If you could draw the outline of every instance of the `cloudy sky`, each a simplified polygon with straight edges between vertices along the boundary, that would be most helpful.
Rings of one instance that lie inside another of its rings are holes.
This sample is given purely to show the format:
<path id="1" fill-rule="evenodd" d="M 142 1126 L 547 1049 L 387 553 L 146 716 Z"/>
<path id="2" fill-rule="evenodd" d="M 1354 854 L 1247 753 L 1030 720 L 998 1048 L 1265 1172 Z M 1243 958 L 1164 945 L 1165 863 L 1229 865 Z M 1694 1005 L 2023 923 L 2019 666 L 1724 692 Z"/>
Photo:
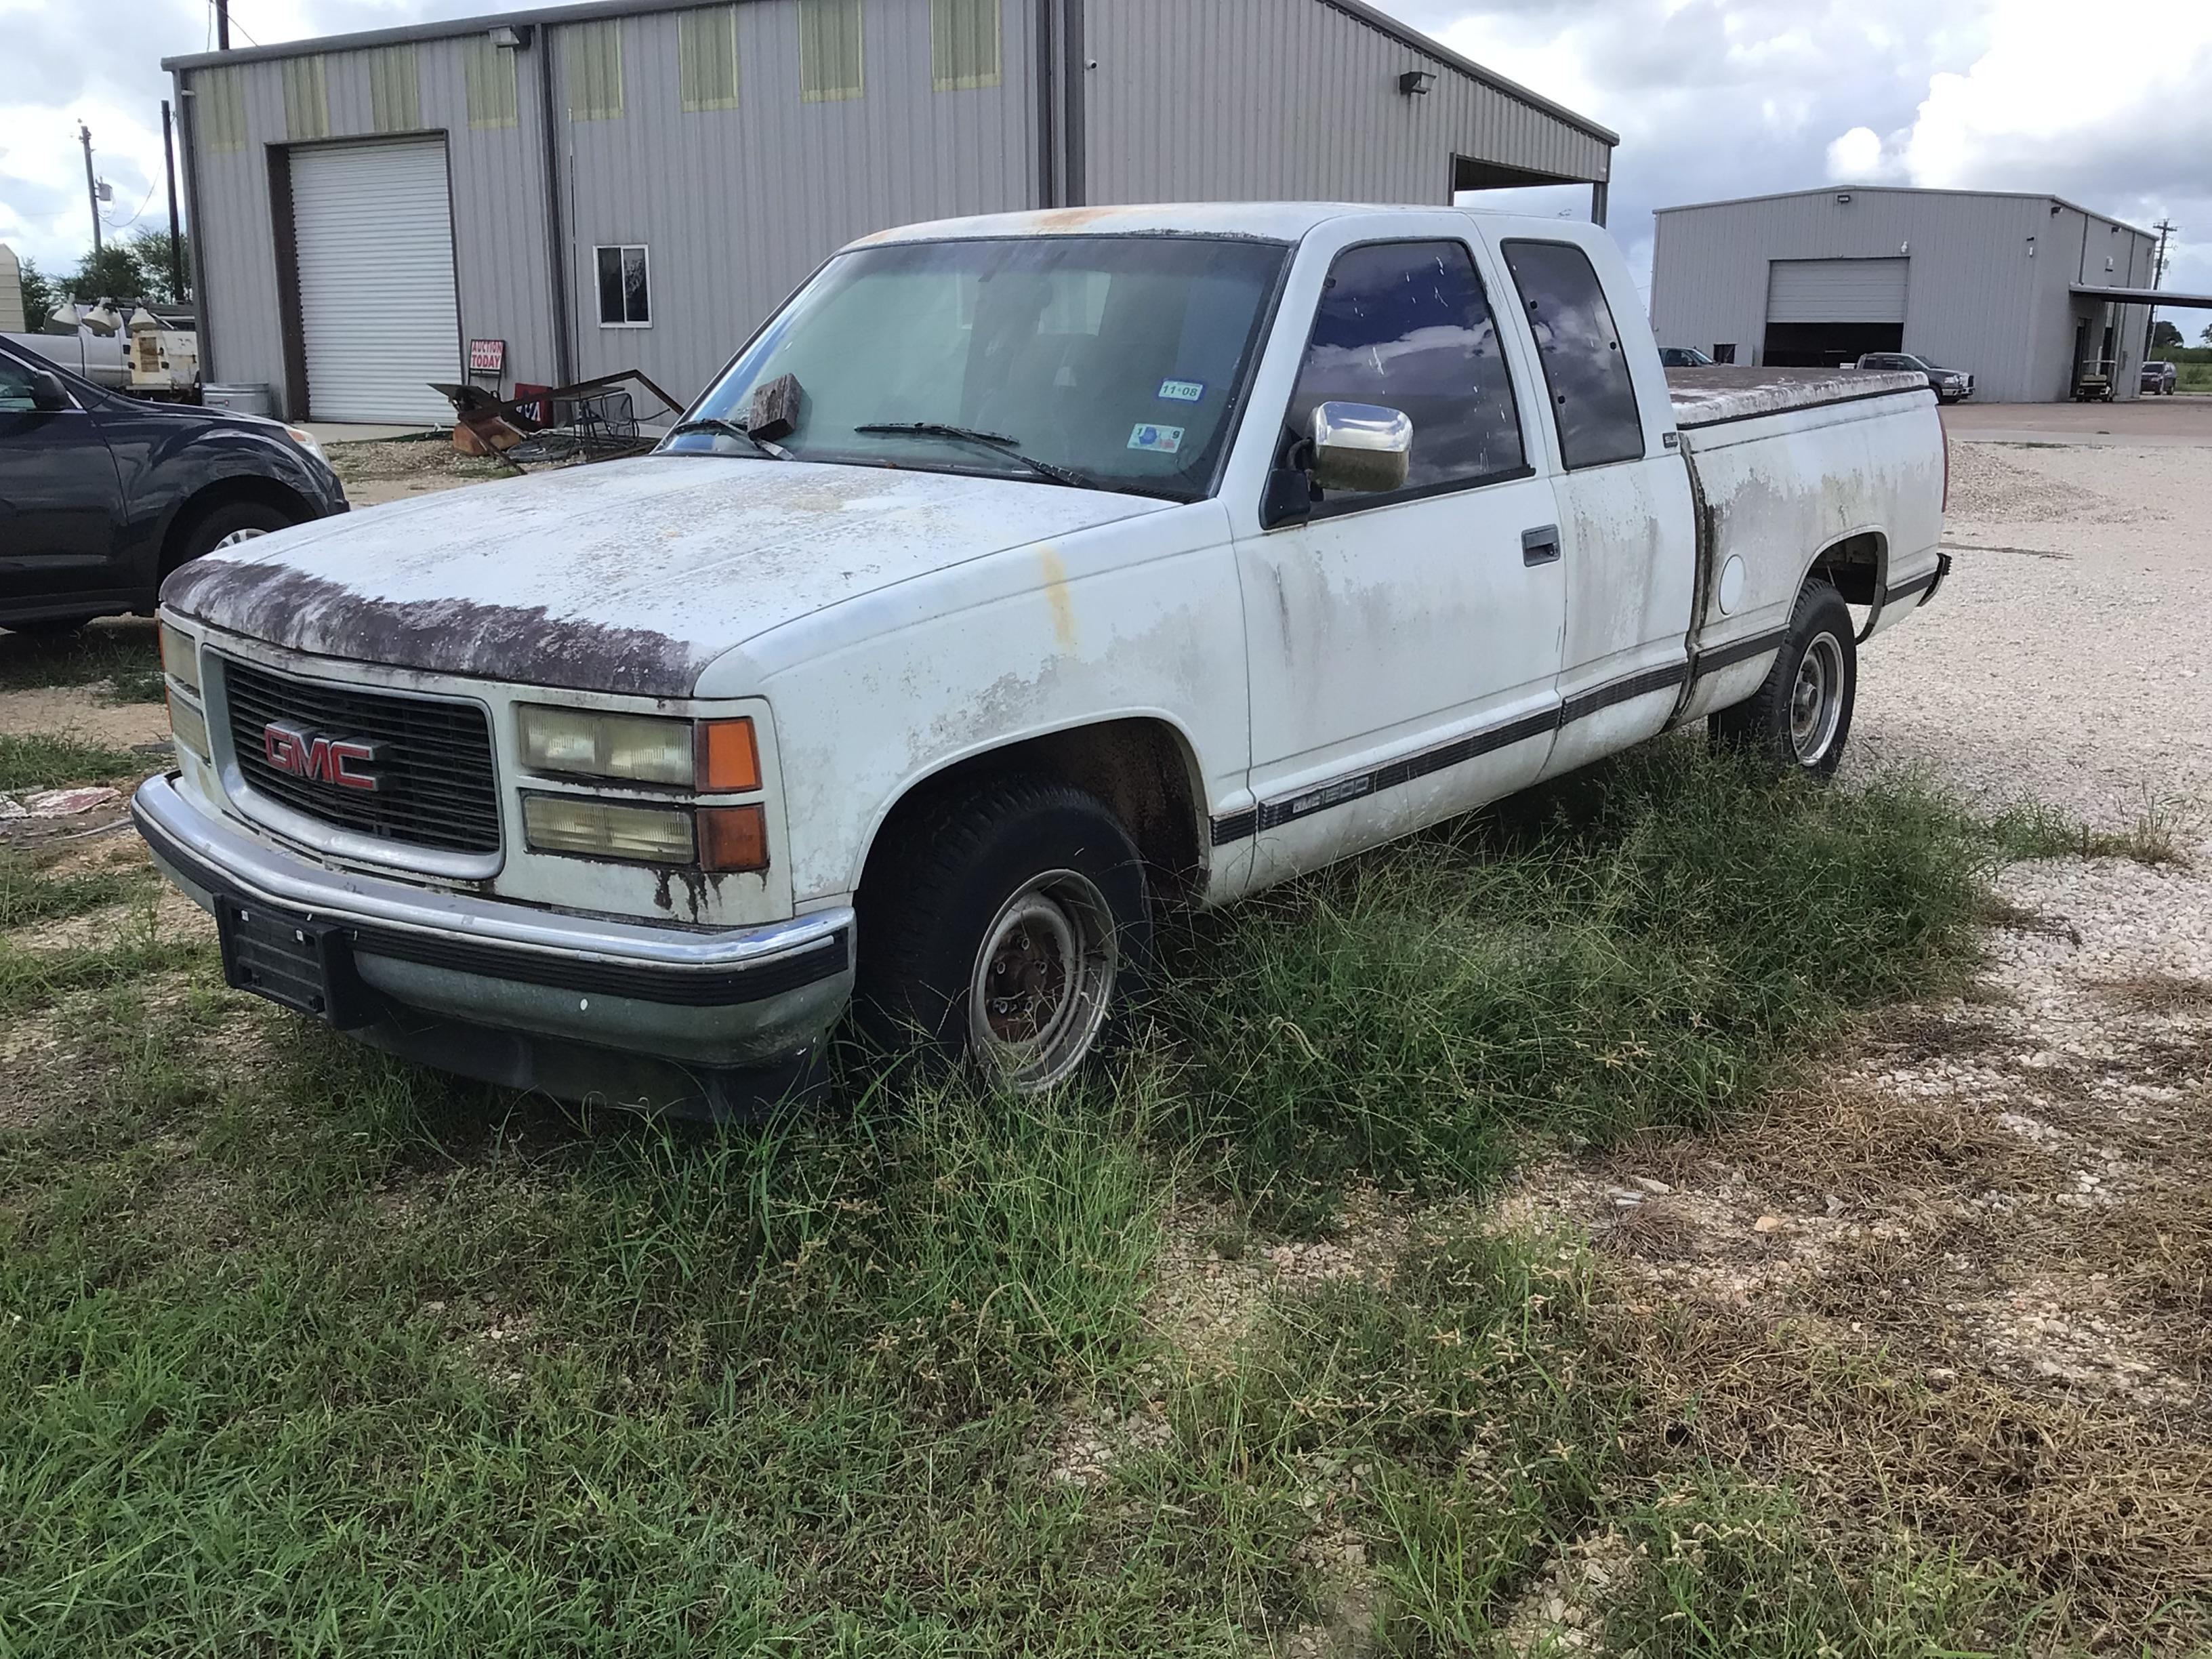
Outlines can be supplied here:
<path id="1" fill-rule="evenodd" d="M 1659 205 L 1847 181 L 2050 191 L 2145 227 L 2165 216 L 2181 227 L 2166 286 L 2212 292 L 2212 0 L 2140 0 L 2110 15 L 2060 0 L 1379 0 L 1385 8 L 1475 58 L 1620 131 L 1611 219 L 1638 270 L 1648 268 L 1651 209 Z M 106 217 L 115 227 L 164 221 L 158 102 L 168 91 L 160 58 L 205 48 L 212 31 L 210 0 L 105 0 L 90 7 L 51 0 L 0 0 L 0 238 L 50 270 L 71 265 L 90 237 L 77 122 L 93 129 L 98 170 L 114 187 Z M 240 45 L 513 9 L 497 0 L 232 0 Z"/>

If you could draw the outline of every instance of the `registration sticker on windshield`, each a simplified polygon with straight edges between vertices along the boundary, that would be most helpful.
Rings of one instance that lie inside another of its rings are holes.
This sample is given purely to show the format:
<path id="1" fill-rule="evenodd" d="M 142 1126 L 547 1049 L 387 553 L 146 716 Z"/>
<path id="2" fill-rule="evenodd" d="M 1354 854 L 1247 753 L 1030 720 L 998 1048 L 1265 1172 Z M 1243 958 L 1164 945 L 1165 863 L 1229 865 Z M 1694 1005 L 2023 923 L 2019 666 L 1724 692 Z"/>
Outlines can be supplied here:
<path id="1" fill-rule="evenodd" d="M 1173 454 L 1178 453 L 1184 435 L 1185 428 L 1139 423 L 1133 429 L 1127 447 L 1131 450 Z"/>
<path id="2" fill-rule="evenodd" d="M 1171 379 L 1162 381 L 1157 394 L 1158 399 L 1194 404 L 1202 401 L 1206 389 L 1202 381 Z"/>

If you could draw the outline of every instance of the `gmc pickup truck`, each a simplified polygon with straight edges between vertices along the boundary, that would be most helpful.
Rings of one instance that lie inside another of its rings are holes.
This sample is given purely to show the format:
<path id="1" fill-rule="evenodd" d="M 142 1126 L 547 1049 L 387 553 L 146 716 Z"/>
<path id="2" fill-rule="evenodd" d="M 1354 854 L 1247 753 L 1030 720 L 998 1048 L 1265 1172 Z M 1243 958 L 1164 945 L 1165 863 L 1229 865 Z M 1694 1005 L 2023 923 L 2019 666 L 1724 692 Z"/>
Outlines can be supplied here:
<path id="1" fill-rule="evenodd" d="M 430 1066 L 577 1100 L 719 1115 L 801 1089 L 848 1005 L 874 1033 L 963 1057 L 1017 1091 L 1049 1088 L 1081 1065 L 1144 981 L 1158 908 L 1230 902 L 1695 720 L 1804 775 L 1832 772 L 1849 736 L 1861 644 L 1935 596 L 1948 458 L 1924 375 L 1696 368 L 1668 383 L 1618 251 L 1593 227 L 1428 209 L 1249 204 L 1091 209 L 945 222 L 874 234 L 839 252 L 751 337 L 653 455 L 476 488 L 279 532 L 195 562 L 167 580 L 161 613 L 179 768 L 136 796 L 136 821 L 167 875 L 216 915 L 229 981 Z"/>

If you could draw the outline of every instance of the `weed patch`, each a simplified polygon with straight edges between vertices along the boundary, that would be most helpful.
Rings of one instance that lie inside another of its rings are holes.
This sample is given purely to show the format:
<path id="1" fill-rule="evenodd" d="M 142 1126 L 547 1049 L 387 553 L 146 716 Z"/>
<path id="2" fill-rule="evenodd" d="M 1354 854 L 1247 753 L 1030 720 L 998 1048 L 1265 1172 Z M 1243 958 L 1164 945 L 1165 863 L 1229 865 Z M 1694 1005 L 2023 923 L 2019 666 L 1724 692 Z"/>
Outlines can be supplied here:
<path id="1" fill-rule="evenodd" d="M 1412 1191 L 1486 1188 L 1532 1131 L 1597 1144 L 1658 1126 L 1697 1126 L 1802 1053 L 1851 1011 L 1940 985 L 1970 951 L 1982 856 L 1971 820 L 1918 782 L 1893 780 L 1848 794 L 1778 784 L 1686 742 L 1626 757 L 1522 811 L 1423 839 L 1240 908 L 1205 931 L 1166 994 L 1166 1020 L 1188 1056 L 1182 1129 L 1212 1153 L 1233 1185 L 1290 1203 L 1356 1170 Z"/>
<path id="2" fill-rule="evenodd" d="M 2009 860 L 2060 858 L 2123 858 L 2149 866 L 2184 866 L 2189 862 L 2183 822 L 2171 807 L 2156 802 L 2146 807 L 2129 826 L 2117 831 L 2094 830 L 2066 810 L 2041 802 L 2028 800 L 2008 805 L 1988 821 L 1987 832 L 2002 855 Z"/>
<path id="3" fill-rule="evenodd" d="M 124 750 L 46 734 L 0 735 L 0 791 L 50 788 L 76 784 L 106 783 L 142 777 L 151 769 L 146 757 Z"/>
<path id="4" fill-rule="evenodd" d="M 154 622 L 126 618 L 91 626 L 74 633 L 43 637 L 0 631 L 0 690 L 91 684 L 106 679 L 137 687 L 148 674 L 159 680 L 158 636 Z M 161 694 L 156 690 L 149 700 L 159 700 Z"/>

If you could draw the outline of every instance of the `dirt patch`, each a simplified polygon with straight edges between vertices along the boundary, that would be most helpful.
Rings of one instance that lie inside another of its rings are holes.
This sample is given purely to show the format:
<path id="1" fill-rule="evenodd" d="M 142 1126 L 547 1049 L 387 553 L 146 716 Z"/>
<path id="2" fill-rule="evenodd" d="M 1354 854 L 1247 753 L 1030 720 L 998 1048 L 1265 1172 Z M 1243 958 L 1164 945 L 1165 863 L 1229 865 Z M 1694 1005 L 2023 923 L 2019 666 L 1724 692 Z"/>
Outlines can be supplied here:
<path id="1" fill-rule="evenodd" d="M 130 749 L 140 744 L 166 744 L 170 738 L 167 708 L 160 702 L 115 702 L 103 700 L 104 682 L 84 685 L 0 691 L 0 735 L 50 734 L 114 749 Z"/>

